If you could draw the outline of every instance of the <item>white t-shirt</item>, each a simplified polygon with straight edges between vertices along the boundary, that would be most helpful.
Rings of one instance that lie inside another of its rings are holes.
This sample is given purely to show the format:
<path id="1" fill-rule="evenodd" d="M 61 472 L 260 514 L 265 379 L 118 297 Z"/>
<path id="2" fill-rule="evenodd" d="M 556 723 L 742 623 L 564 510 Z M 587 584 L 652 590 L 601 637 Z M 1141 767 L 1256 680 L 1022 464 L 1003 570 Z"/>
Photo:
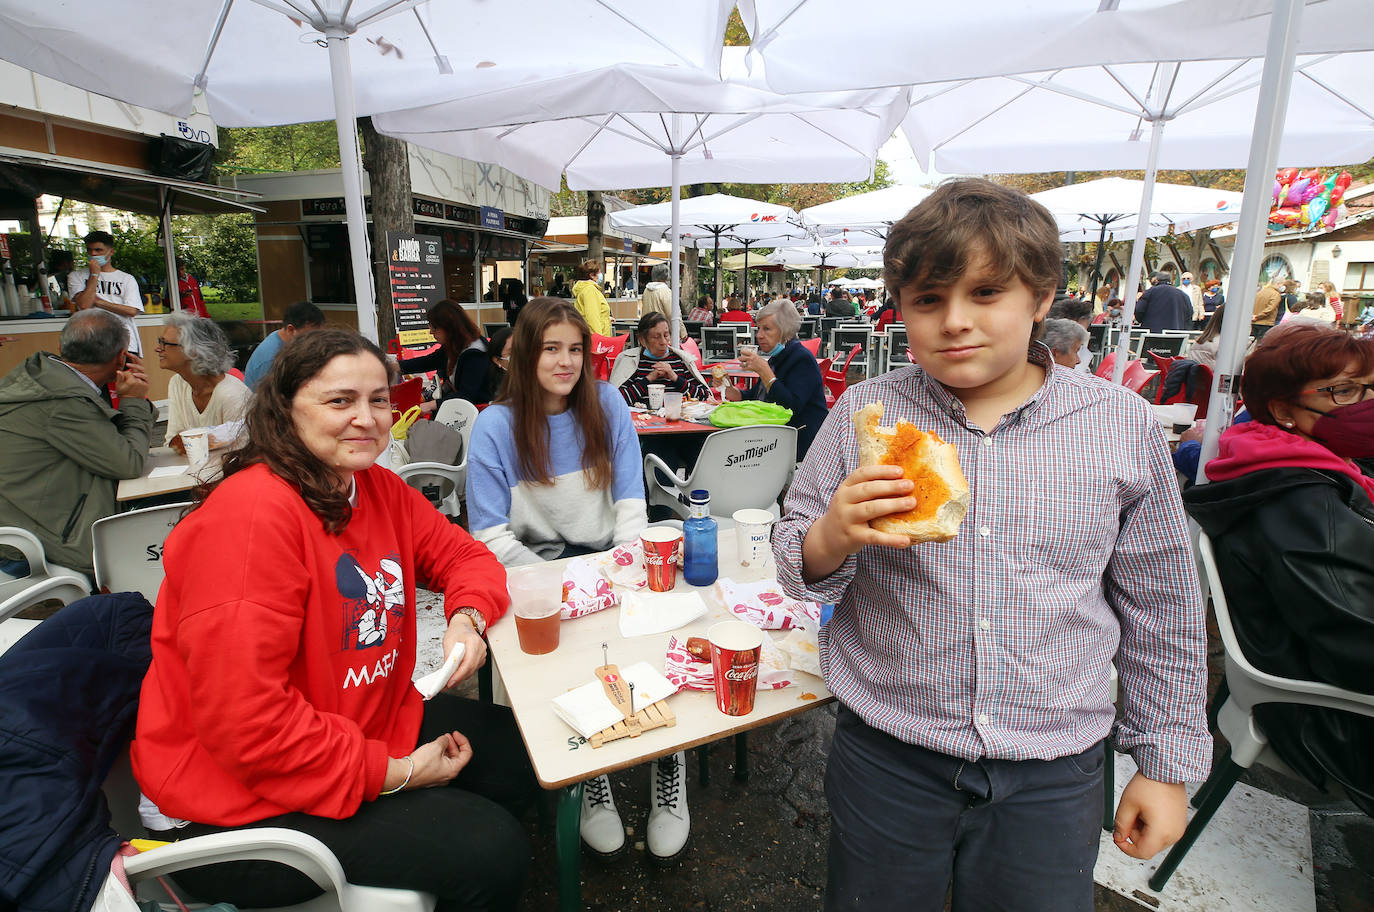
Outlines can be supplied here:
<path id="1" fill-rule="evenodd" d="M 117 270 L 100 273 L 96 298 L 110 303 L 122 304 L 135 309 L 140 313 L 144 311 L 144 305 L 137 281 L 131 274 Z M 90 274 L 88 268 L 81 268 L 70 273 L 68 279 L 68 293 L 74 299 L 85 290 Z M 141 343 L 133 317 L 121 317 L 128 326 L 130 337 L 129 351 L 142 357 Z"/>

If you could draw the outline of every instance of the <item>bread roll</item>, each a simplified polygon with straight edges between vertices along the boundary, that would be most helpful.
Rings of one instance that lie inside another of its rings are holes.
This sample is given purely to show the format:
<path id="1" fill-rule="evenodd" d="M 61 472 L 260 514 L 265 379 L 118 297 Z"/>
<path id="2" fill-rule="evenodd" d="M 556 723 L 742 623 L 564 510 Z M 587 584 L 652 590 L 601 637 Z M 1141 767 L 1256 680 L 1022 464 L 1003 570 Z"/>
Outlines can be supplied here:
<path id="1" fill-rule="evenodd" d="M 895 427 L 879 427 L 884 409 L 882 403 L 872 403 L 858 410 L 853 417 L 860 455 L 860 466 L 887 464 L 903 467 L 903 477 L 915 483 L 912 495 L 917 499 L 917 506 L 912 510 L 874 519 L 869 525 L 877 531 L 908 535 L 911 544 L 948 541 L 956 536 L 970 500 L 969 487 L 960 467 L 956 448 L 933 433 L 922 432 L 909 423 L 899 421 Z"/>

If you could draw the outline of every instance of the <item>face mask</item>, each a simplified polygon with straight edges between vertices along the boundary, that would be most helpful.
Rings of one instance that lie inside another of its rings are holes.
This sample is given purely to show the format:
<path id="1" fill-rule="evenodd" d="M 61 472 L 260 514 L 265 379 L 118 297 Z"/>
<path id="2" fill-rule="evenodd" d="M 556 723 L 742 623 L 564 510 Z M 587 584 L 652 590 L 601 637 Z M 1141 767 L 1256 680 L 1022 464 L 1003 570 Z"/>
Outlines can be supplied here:
<path id="1" fill-rule="evenodd" d="M 92 257 L 97 264 L 97 265 L 102 266 L 109 264 L 109 255 L 100 256 Z"/>
<path id="2" fill-rule="evenodd" d="M 777 355 L 783 350 L 784 346 L 782 343 L 778 343 L 773 349 L 767 352 L 761 352 L 762 355 L 767 358 L 771 358 Z"/>
<path id="3" fill-rule="evenodd" d="M 1186 286 L 1191 284 L 1191 280 L 1189 279 L 1183 279 L 1182 282 L 1183 285 Z"/>
<path id="4" fill-rule="evenodd" d="M 1367 399 L 1360 402 L 1338 407 L 1326 412 L 1316 412 L 1321 415 L 1315 423 L 1310 435 L 1337 455 L 1346 458 L 1361 458 L 1374 457 L 1374 399 Z"/>

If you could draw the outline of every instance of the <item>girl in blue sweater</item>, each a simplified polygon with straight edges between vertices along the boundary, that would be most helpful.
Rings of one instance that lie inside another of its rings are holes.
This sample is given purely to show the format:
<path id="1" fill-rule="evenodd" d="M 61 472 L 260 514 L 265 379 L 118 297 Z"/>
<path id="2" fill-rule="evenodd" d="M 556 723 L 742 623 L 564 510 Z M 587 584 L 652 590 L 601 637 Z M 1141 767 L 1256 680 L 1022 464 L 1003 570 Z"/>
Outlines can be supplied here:
<path id="1" fill-rule="evenodd" d="M 640 451 L 629 409 L 615 387 L 595 380 L 589 356 L 592 332 L 578 311 L 566 300 L 541 296 L 523 307 L 513 329 L 510 362 L 504 390 L 474 423 L 468 460 L 467 499 L 472 534 L 509 567 L 595 552 L 635 539 L 647 524 Z M 682 752 L 654 761 L 647 843 L 654 856 L 673 859 L 684 851 L 690 826 L 685 793 L 685 756 Z M 583 793 L 581 835 L 589 847 L 601 855 L 617 855 L 625 849 L 624 828 L 611 796 L 608 777 L 588 781 Z"/>

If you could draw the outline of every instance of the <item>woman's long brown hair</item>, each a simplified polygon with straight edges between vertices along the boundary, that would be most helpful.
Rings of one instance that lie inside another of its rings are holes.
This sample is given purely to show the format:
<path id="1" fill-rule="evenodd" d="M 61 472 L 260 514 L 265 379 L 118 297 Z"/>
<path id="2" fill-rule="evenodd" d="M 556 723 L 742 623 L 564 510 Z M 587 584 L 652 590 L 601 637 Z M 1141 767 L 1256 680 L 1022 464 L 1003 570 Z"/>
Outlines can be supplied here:
<path id="1" fill-rule="evenodd" d="M 597 380 L 592 367 L 592 334 L 581 314 L 565 299 L 538 296 L 521 310 L 514 326 L 510 364 L 504 387 L 497 401 L 511 408 L 515 449 L 518 456 L 518 468 L 523 479 L 542 485 L 552 483 L 551 445 L 542 389 L 538 381 L 537 370 L 546 331 L 552 326 L 568 323 L 576 327 L 582 336 L 583 356 L 581 375 L 568 397 L 568 405 L 582 438 L 582 466 L 593 489 L 604 490 L 610 486 L 613 474 L 609 422 L 601 403 Z"/>
<path id="2" fill-rule="evenodd" d="M 337 356 L 365 353 L 375 356 L 385 369 L 388 363 L 378 347 L 354 331 L 335 328 L 323 328 L 299 334 L 278 352 L 271 369 L 259 384 L 246 418 L 247 442 L 224 457 L 221 478 L 198 488 L 193 509 L 200 507 L 222 481 L 251 466 L 263 464 L 298 490 L 303 500 L 331 535 L 341 534 L 350 519 L 349 491 L 339 489 L 338 476 L 307 448 L 297 433 L 292 415 L 292 402 L 299 389 Z"/>
<path id="3" fill-rule="evenodd" d="M 447 338 L 444 348 L 446 356 L 446 377 L 452 376 L 459 355 L 475 340 L 481 337 L 479 329 L 461 306 L 449 299 L 442 299 L 425 313 L 431 327 L 436 327 L 444 330 Z"/>

